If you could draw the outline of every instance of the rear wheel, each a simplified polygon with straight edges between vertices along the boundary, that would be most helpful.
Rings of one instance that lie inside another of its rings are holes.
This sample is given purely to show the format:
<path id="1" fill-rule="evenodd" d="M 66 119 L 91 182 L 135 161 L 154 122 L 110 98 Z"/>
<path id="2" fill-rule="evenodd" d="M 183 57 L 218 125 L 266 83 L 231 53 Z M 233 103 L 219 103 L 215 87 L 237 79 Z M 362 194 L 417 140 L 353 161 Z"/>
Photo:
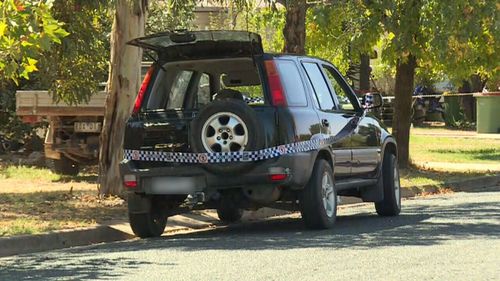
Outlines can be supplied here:
<path id="1" fill-rule="evenodd" d="M 74 176 L 78 175 L 79 171 L 79 167 L 78 163 L 62 155 L 60 159 L 46 159 L 46 166 L 51 170 L 57 174 L 64 175 Z"/>
<path id="2" fill-rule="evenodd" d="M 394 154 L 386 153 L 384 157 L 382 169 L 382 178 L 384 197 L 382 201 L 375 203 L 375 207 L 378 214 L 382 216 L 395 216 L 399 214 L 401 210 L 401 197 L 400 186 L 399 171 L 397 163 L 397 158 Z"/>
<path id="3" fill-rule="evenodd" d="M 313 173 L 307 185 L 301 193 L 300 200 L 300 204 L 302 217 L 307 227 L 315 229 L 324 229 L 331 228 L 335 223 L 337 211 L 337 194 L 333 179 L 333 170 L 328 162 L 322 158 L 316 161 L 314 166 Z"/>
<path id="4" fill-rule="evenodd" d="M 148 209 L 144 210 L 146 212 L 140 213 L 129 213 L 129 222 L 132 229 L 135 235 L 141 238 L 158 237 L 162 235 L 165 229 L 167 221 L 167 218 L 160 205 L 152 198 L 148 198 L 149 204 L 148 204 Z M 135 200 L 129 200 L 127 204 L 134 204 Z M 129 206 L 129 209 L 134 209 L 135 206 Z"/>
<path id="5" fill-rule="evenodd" d="M 225 223 L 232 223 L 236 222 L 240 220 L 243 214 L 243 210 L 237 207 L 235 203 L 231 200 L 230 201 L 231 197 L 225 199 L 225 197 L 222 197 L 221 201 L 218 208 L 217 207 L 217 212 L 219 220 Z"/>

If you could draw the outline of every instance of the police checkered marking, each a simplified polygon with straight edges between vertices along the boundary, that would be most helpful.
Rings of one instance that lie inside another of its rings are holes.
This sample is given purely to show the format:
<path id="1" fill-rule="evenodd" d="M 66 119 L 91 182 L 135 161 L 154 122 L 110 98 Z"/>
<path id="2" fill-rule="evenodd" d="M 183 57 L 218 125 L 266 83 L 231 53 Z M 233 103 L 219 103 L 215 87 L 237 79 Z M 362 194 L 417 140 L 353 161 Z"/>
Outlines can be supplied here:
<path id="1" fill-rule="evenodd" d="M 285 155 L 316 150 L 318 150 L 341 140 L 350 135 L 356 127 L 360 118 L 353 118 L 345 127 L 341 129 L 337 135 L 328 137 L 321 137 L 306 141 L 297 142 L 254 151 L 250 151 L 210 153 L 194 153 L 172 152 L 141 150 L 124 150 L 124 158 L 128 160 L 143 161 L 169 162 L 182 163 L 200 163 L 204 164 L 209 163 L 249 162 L 256 161 L 265 160 Z"/>
<path id="2" fill-rule="evenodd" d="M 258 104 L 262 103 L 262 104 L 264 103 L 264 99 L 260 97 L 250 97 L 244 96 L 243 98 L 246 103 L 249 104 L 260 103 Z"/>

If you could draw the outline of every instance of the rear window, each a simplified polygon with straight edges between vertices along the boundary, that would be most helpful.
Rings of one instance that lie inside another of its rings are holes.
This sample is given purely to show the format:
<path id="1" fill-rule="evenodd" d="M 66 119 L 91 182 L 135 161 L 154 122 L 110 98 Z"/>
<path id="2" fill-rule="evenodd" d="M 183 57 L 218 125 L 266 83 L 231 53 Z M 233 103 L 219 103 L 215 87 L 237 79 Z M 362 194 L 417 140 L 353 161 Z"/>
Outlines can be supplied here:
<path id="1" fill-rule="evenodd" d="M 167 110 L 190 109 L 198 109 L 217 99 L 228 98 L 240 99 L 247 102 L 249 105 L 264 104 L 264 96 L 259 71 L 253 62 L 250 58 L 237 58 L 231 59 L 202 60 L 168 63 L 158 70 L 149 93 L 147 95 L 146 110 Z"/>

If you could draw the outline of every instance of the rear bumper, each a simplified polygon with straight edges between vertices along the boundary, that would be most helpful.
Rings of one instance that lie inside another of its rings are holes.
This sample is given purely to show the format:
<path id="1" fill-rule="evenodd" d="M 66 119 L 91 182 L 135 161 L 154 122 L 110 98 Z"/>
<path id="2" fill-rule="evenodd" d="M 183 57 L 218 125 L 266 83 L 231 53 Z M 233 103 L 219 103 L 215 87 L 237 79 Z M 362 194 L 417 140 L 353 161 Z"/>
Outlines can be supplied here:
<path id="1" fill-rule="evenodd" d="M 166 194 L 153 188 L 151 183 L 153 179 L 162 177 L 183 178 L 191 178 L 195 186 L 195 192 L 208 192 L 218 190 L 229 189 L 253 186 L 281 186 L 288 187 L 292 189 L 301 189 L 307 182 L 311 174 L 316 152 L 305 152 L 291 155 L 286 155 L 275 159 L 260 161 L 253 166 L 250 171 L 225 174 L 218 174 L 210 172 L 205 169 L 200 165 L 180 166 L 172 167 L 170 166 L 141 169 L 134 161 L 124 160 L 120 165 L 120 170 L 122 177 L 125 175 L 135 175 L 137 182 L 137 186 L 133 188 L 127 188 L 127 191 L 139 193 L 152 194 Z M 287 176 L 285 180 L 271 180 L 270 175 L 276 170 L 281 170 L 286 172 Z"/>

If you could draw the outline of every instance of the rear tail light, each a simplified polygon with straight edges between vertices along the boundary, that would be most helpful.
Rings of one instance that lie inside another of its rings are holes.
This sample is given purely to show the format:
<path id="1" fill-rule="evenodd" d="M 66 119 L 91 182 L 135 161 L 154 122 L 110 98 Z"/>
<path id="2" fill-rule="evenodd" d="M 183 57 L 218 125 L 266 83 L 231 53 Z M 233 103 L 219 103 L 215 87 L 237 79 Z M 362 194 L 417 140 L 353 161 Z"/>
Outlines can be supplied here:
<path id="1" fill-rule="evenodd" d="M 272 181 L 282 181 L 286 179 L 288 175 L 286 174 L 271 174 L 273 175 L 269 175 L 269 179 Z"/>
<path id="2" fill-rule="evenodd" d="M 272 60 L 266 60 L 265 63 L 266 72 L 270 89 L 271 95 L 272 104 L 275 106 L 286 106 L 286 100 L 283 89 L 280 77 L 275 62 Z"/>
<path id="3" fill-rule="evenodd" d="M 274 182 L 279 181 L 283 181 L 287 179 L 289 174 L 289 169 L 286 169 L 282 167 L 270 167 L 268 170 L 268 174 L 269 180 Z"/>
<path id="4" fill-rule="evenodd" d="M 138 114 L 140 110 L 144 97 L 146 91 L 150 82 L 153 70 L 153 67 L 150 67 L 147 72 L 144 78 L 141 86 L 135 101 L 134 107 L 132 113 L 134 114 Z"/>
<path id="5" fill-rule="evenodd" d="M 136 188 L 137 186 L 137 180 L 135 175 L 127 174 L 128 175 L 124 175 L 123 179 L 123 183 L 126 188 Z"/>

